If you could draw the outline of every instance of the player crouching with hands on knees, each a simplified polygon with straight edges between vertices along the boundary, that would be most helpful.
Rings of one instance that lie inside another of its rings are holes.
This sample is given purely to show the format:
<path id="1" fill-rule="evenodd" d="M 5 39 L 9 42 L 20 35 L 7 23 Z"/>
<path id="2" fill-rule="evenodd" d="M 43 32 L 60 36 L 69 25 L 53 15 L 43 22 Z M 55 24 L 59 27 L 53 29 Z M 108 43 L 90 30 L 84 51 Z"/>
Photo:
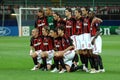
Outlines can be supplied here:
<path id="1" fill-rule="evenodd" d="M 54 43 L 53 42 L 53 38 L 49 36 L 49 31 L 50 31 L 49 27 L 46 26 L 42 28 L 42 32 L 43 36 L 42 35 L 43 43 L 43 50 L 41 54 L 40 54 L 42 59 L 43 65 L 43 69 L 42 70 L 44 71 L 52 69 L 51 68 L 52 63 L 52 59 L 54 55 L 54 49 L 53 51 L 54 46 L 53 48 Z"/>
<path id="2" fill-rule="evenodd" d="M 42 51 L 42 41 L 43 41 L 41 36 L 39 36 L 39 30 L 35 28 L 35 29 L 32 30 L 32 36 L 30 42 L 30 55 L 32 58 L 35 66 L 30 70 L 38 70 L 41 66 L 42 68 L 41 60 L 41 56 L 40 55 Z M 40 62 L 40 63 L 39 64 L 39 62 Z"/>
<path id="3" fill-rule="evenodd" d="M 62 39 L 62 44 L 63 50 L 58 52 L 58 54 L 57 52 L 58 56 L 63 56 L 64 57 L 64 61 L 67 72 L 70 72 L 72 64 L 72 61 L 75 55 L 73 43 L 71 38 L 66 35 L 68 34 L 64 34 L 64 28 L 66 27 L 62 26 L 58 28 L 58 34 Z M 61 70 L 61 72 L 62 72 L 62 71 Z"/>
<path id="4" fill-rule="evenodd" d="M 60 55 L 59 52 L 60 51 L 64 50 L 63 49 L 62 38 L 58 36 L 57 28 L 53 29 L 51 29 L 50 32 L 50 36 L 54 38 L 54 59 L 53 57 L 54 63 L 54 69 L 50 72 L 55 72 L 64 73 L 66 70 L 65 64 L 63 58 L 64 57 Z"/>

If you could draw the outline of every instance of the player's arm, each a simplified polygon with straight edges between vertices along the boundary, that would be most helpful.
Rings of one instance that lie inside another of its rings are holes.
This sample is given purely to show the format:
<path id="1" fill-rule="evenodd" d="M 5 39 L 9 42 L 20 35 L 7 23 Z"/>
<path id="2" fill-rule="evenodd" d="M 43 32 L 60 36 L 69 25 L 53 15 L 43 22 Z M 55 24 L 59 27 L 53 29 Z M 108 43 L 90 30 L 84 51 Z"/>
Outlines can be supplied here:
<path id="1" fill-rule="evenodd" d="M 64 50 L 63 53 L 65 53 L 70 50 L 74 48 L 74 46 L 70 46 Z"/>
<path id="2" fill-rule="evenodd" d="M 33 54 L 34 50 L 33 46 L 30 46 L 30 55 L 32 55 Z"/>
<path id="3" fill-rule="evenodd" d="M 92 21 L 93 24 L 96 20 L 97 21 L 100 23 L 104 21 L 103 20 L 97 17 L 94 17 Z"/>
<path id="4" fill-rule="evenodd" d="M 75 48 L 73 44 L 73 41 L 70 37 L 67 41 L 69 45 L 70 43 L 70 46 L 63 51 L 64 53 L 70 50 Z"/>
<path id="5" fill-rule="evenodd" d="M 32 44 L 33 38 L 31 38 L 30 43 L 30 53 L 28 54 L 32 55 L 34 50 L 33 43 Z"/>
<path id="6" fill-rule="evenodd" d="M 92 41 L 91 42 L 92 46 L 93 44 L 94 46 L 95 40 L 102 32 L 103 31 L 97 31 L 97 32 Z"/>

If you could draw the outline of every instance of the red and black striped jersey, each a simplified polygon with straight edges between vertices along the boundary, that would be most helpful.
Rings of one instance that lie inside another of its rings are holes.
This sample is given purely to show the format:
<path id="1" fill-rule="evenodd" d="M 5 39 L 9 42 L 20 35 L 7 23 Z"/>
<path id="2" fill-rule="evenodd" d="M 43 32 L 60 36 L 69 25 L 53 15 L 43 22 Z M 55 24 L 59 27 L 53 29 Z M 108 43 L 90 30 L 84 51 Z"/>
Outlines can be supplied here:
<path id="1" fill-rule="evenodd" d="M 43 41 L 41 36 L 37 37 L 38 38 L 31 37 L 30 44 L 30 46 L 34 47 L 35 51 L 40 50 L 42 50 L 43 46 L 42 48 L 43 44 Z"/>
<path id="2" fill-rule="evenodd" d="M 63 37 L 62 35 L 62 43 L 63 49 L 65 49 L 69 47 L 69 46 L 73 46 L 73 41 L 70 37 L 65 34 L 64 35 Z"/>
<path id="3" fill-rule="evenodd" d="M 56 27 L 65 26 L 66 26 L 66 22 L 62 19 L 60 19 L 60 20 L 56 22 Z"/>
<path id="4" fill-rule="evenodd" d="M 83 33 L 90 33 L 90 27 L 91 25 L 89 17 L 84 17 L 83 20 Z"/>
<path id="5" fill-rule="evenodd" d="M 95 21 L 92 23 L 91 24 L 91 29 L 90 27 L 91 32 L 91 36 L 95 36 L 98 30 L 99 31 L 100 30 L 99 23 L 100 25 L 99 21 L 95 20 L 97 21 Z"/>
<path id="6" fill-rule="evenodd" d="M 83 20 L 84 19 L 80 18 L 76 20 L 76 35 L 79 35 L 83 33 Z"/>
<path id="7" fill-rule="evenodd" d="M 38 28 L 39 30 L 39 35 L 42 35 L 42 29 L 43 27 L 48 25 L 47 22 L 47 18 L 45 17 L 41 17 L 43 18 L 37 18 L 37 20 L 35 22 L 35 28 Z"/>
<path id="8" fill-rule="evenodd" d="M 58 37 L 54 39 L 54 50 L 57 51 L 61 51 L 65 49 L 63 49 L 62 38 L 60 37 Z"/>
<path id="9" fill-rule="evenodd" d="M 76 27 L 76 21 L 72 16 L 71 18 L 66 20 L 66 21 L 65 34 L 69 36 L 75 35 Z"/>
<path id="10" fill-rule="evenodd" d="M 47 51 L 52 50 L 54 49 L 54 45 L 53 38 L 49 36 L 43 36 L 43 51 Z"/>

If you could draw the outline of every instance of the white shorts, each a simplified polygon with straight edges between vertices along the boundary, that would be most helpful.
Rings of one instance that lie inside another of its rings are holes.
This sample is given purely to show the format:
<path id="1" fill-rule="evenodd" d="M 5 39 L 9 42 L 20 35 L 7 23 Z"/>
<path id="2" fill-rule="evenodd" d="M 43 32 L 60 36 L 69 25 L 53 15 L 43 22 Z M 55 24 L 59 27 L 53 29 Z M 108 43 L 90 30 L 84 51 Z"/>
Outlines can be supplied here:
<path id="1" fill-rule="evenodd" d="M 66 61 L 65 64 L 69 66 L 70 67 L 71 67 L 73 63 L 72 64 L 72 60 L 68 60 L 70 61 Z"/>
<path id="2" fill-rule="evenodd" d="M 98 36 L 95 41 L 95 43 L 96 44 L 92 45 L 93 54 L 98 54 L 102 52 L 102 40 L 100 36 Z M 91 40 L 92 42 L 92 39 L 95 37 L 92 37 Z"/>
<path id="3" fill-rule="evenodd" d="M 39 51 L 35 51 L 36 54 L 40 57 L 41 57 L 41 54 L 42 50 L 37 50 Z"/>
<path id="4" fill-rule="evenodd" d="M 73 41 L 73 45 L 75 46 L 75 50 L 77 50 L 77 43 L 76 36 L 78 35 L 73 35 L 70 37 Z"/>
<path id="5" fill-rule="evenodd" d="M 52 59 L 48 59 L 47 57 L 47 64 L 52 65 Z"/>
<path id="6" fill-rule="evenodd" d="M 42 59 L 39 55 L 37 58 L 37 62 L 41 64 L 42 63 Z"/>
<path id="7" fill-rule="evenodd" d="M 84 35 L 82 33 L 80 36 L 79 34 L 76 38 L 77 42 L 77 48 L 78 50 L 82 50 L 86 49 L 85 45 L 87 44 L 85 44 Z"/>
<path id="8" fill-rule="evenodd" d="M 46 51 L 47 55 L 48 53 L 47 64 L 52 64 L 52 59 L 54 56 L 54 50 L 49 50 L 51 51 Z"/>
<path id="9" fill-rule="evenodd" d="M 74 50 L 79 50 L 81 48 L 80 44 L 80 40 L 79 35 L 77 35 L 75 36 L 76 40 L 76 49 Z"/>
<path id="10" fill-rule="evenodd" d="M 85 47 L 87 49 L 92 49 L 91 40 L 91 38 L 90 33 L 86 33 L 82 34 L 84 35 Z"/>
<path id="11" fill-rule="evenodd" d="M 36 53 L 38 57 L 37 58 L 37 62 L 41 64 L 42 63 L 42 59 L 41 56 L 42 50 L 39 50 L 34 52 Z"/>
<path id="12" fill-rule="evenodd" d="M 37 62 L 41 64 L 42 64 L 42 58 L 38 56 L 37 58 Z M 53 65 L 52 64 L 52 59 L 48 59 L 47 57 L 47 64 Z"/>
<path id="13" fill-rule="evenodd" d="M 70 66 L 71 68 L 72 62 L 72 61 L 75 55 L 75 51 L 73 50 L 69 51 L 67 51 L 64 55 L 64 63 Z"/>

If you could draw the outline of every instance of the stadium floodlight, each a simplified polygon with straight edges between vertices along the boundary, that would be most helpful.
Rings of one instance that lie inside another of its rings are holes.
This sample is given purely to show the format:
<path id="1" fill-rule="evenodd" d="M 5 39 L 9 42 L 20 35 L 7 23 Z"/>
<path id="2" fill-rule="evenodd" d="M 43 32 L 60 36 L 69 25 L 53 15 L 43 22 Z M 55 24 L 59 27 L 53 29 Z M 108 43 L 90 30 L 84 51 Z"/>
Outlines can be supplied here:
<path id="1" fill-rule="evenodd" d="M 22 10 L 39 10 L 41 8 L 19 8 L 19 15 L 18 20 L 18 24 L 19 36 L 20 38 L 22 35 L 22 24 L 21 26 L 22 22 L 21 20 L 22 14 Z"/>

